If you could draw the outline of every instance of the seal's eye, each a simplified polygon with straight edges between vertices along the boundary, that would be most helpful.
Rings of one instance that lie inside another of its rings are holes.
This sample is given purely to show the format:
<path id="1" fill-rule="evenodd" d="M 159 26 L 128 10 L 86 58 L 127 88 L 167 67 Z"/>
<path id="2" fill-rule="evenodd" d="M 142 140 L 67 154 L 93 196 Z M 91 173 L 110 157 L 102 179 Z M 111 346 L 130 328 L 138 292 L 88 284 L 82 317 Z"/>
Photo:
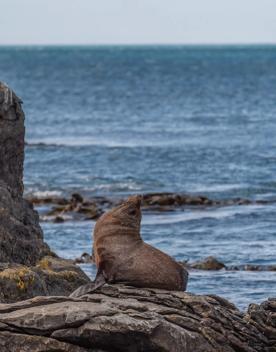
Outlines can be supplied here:
<path id="1" fill-rule="evenodd" d="M 133 208 L 129 210 L 128 213 L 131 217 L 132 216 L 136 215 L 136 209 L 133 209 Z"/>

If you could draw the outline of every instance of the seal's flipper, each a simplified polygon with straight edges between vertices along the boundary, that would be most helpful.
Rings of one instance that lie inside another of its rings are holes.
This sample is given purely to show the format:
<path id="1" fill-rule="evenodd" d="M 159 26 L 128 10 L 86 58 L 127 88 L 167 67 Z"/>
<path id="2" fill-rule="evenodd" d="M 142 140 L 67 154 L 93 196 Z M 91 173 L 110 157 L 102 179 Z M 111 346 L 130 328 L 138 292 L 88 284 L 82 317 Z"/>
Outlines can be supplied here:
<path id="1" fill-rule="evenodd" d="M 71 293 L 69 297 L 77 298 L 78 297 L 85 295 L 85 294 L 94 292 L 97 289 L 103 286 L 106 282 L 105 276 L 103 272 L 104 271 L 98 270 L 96 277 L 94 281 L 94 282 L 89 283 L 79 287 L 79 288 Z"/>

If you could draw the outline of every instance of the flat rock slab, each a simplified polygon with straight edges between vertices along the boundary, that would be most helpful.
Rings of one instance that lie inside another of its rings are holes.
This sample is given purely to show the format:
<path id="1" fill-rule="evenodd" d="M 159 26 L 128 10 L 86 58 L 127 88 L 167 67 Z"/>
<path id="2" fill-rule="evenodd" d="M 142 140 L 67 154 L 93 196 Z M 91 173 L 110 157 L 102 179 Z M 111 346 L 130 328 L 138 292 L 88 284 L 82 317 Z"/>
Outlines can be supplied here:
<path id="1" fill-rule="evenodd" d="M 1 351 L 18 351 L 18 345 L 25 345 L 23 351 L 125 351 L 213 352 L 224 351 L 229 352 L 236 351 L 243 352 L 265 351 L 269 352 L 276 351 L 276 299 L 271 299 L 259 305 L 251 305 L 246 313 L 242 313 L 233 305 L 224 299 L 216 296 L 200 296 L 182 292 L 175 292 L 152 289 L 140 289 L 119 285 L 105 286 L 96 292 L 77 299 L 66 297 L 38 297 L 12 304 L 0 304 L 0 343 Z"/>

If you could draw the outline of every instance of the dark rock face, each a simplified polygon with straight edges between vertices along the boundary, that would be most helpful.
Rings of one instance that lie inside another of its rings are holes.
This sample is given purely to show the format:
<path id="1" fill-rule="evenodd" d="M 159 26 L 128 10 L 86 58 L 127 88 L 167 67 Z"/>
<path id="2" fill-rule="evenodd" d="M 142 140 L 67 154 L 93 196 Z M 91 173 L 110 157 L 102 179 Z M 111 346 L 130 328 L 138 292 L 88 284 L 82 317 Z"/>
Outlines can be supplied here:
<path id="1" fill-rule="evenodd" d="M 1 351 L 19 351 L 15 347 L 24 342 L 25 351 L 97 351 L 198 352 L 266 352 L 276 351 L 276 299 L 271 299 L 260 305 L 251 305 L 247 313 L 242 313 L 226 300 L 215 296 L 198 296 L 183 292 L 176 292 L 153 289 L 140 289 L 119 285 L 103 287 L 93 294 L 86 295 L 78 299 L 66 297 L 39 297 L 12 305 L 8 304 L 0 304 L 0 341 Z"/>
<path id="2" fill-rule="evenodd" d="M 48 246 L 43 241 L 43 237 L 41 229 L 38 223 L 39 219 L 37 214 L 29 203 L 22 198 L 23 192 L 23 173 L 24 151 L 24 114 L 21 108 L 21 102 L 17 96 L 5 85 L 0 82 L 0 262 L 14 262 L 29 265 L 33 265 L 39 259 L 49 252 Z"/>
<path id="3" fill-rule="evenodd" d="M 6 185 L 10 187 L 11 191 L 20 197 L 23 195 L 23 172 L 24 150 L 24 135 L 25 131 L 24 126 L 24 114 L 21 108 L 21 101 L 6 85 L 0 82 L 0 157 L 0 179 L 6 183 Z"/>

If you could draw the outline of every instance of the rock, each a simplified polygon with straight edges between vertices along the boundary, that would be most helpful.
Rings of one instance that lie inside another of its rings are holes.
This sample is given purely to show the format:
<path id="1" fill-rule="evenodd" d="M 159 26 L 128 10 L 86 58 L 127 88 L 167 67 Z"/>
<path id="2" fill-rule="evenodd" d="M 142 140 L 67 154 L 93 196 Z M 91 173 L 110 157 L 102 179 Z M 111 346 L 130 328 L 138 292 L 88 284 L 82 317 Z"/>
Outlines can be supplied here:
<path id="1" fill-rule="evenodd" d="M 83 253 L 80 257 L 75 259 L 74 262 L 75 264 L 86 263 L 94 263 L 93 256 L 92 256 L 85 252 L 86 253 Z"/>
<path id="2" fill-rule="evenodd" d="M 39 205 L 50 204 L 65 205 L 69 204 L 69 200 L 65 198 L 59 197 L 51 197 L 45 196 L 47 197 L 28 196 L 27 198 L 30 203 L 34 205 Z"/>
<path id="3" fill-rule="evenodd" d="M 51 208 L 46 214 L 44 208 L 41 217 L 41 221 L 56 221 L 56 217 L 60 217 L 66 220 L 74 220 L 78 221 L 83 220 L 97 220 L 104 212 L 117 205 L 123 202 L 123 199 L 103 197 L 96 196 L 91 199 L 85 199 L 82 195 L 75 193 L 68 199 L 61 197 L 44 197 L 40 198 L 29 196 L 29 200 L 34 206 L 46 205 L 44 204 L 51 206 Z M 204 196 L 190 195 L 179 193 L 148 193 L 143 195 L 143 202 L 142 206 L 145 211 L 164 212 L 174 211 L 178 209 L 182 209 L 194 207 L 200 207 L 204 209 L 211 206 L 215 206 L 219 207 L 224 206 L 259 204 L 275 203 L 276 200 L 261 200 L 254 201 L 246 199 L 237 198 L 233 199 L 212 200 Z M 62 216 L 66 213 L 66 217 Z"/>
<path id="4" fill-rule="evenodd" d="M 231 265 L 227 266 L 223 263 L 219 261 L 214 257 L 213 256 L 209 256 L 202 260 L 200 260 L 195 262 L 183 261 L 178 263 L 182 265 L 187 269 L 206 270 L 219 270 L 224 269 L 228 271 L 276 271 L 276 265 L 259 265 L 249 264 Z"/>
<path id="5" fill-rule="evenodd" d="M 76 193 L 73 193 L 71 197 L 71 202 L 79 203 L 83 203 L 84 199 L 83 198 L 80 194 Z"/>
<path id="6" fill-rule="evenodd" d="M 205 270 L 220 270 L 227 267 L 221 262 L 219 261 L 214 257 L 212 256 L 209 256 L 207 257 L 201 261 L 198 261 L 190 264 L 186 262 L 182 264 L 187 267 L 192 269 Z"/>
<path id="7" fill-rule="evenodd" d="M 65 221 L 63 217 L 59 216 L 56 216 L 54 220 L 55 223 L 63 223 Z"/>
<path id="8" fill-rule="evenodd" d="M 43 241 L 43 237 L 39 222 L 38 214 L 33 209 L 31 204 L 23 199 L 23 172 L 24 150 L 24 114 L 21 108 L 21 100 L 4 84 L 0 82 L 0 262 L 11 262 L 20 263 L 26 265 L 32 265 L 49 252 L 49 248 Z"/>
<path id="9" fill-rule="evenodd" d="M 276 265 L 261 265 L 247 264 L 244 264 L 240 265 L 232 265 L 225 267 L 226 270 L 231 271 L 269 271 L 276 271 Z"/>
<path id="10" fill-rule="evenodd" d="M 91 220 L 98 219 L 102 215 L 103 211 L 94 201 L 84 201 L 83 197 L 76 193 L 71 195 L 71 199 L 65 200 L 62 198 L 52 199 L 53 203 L 57 205 L 51 208 L 51 209 L 41 216 L 41 220 L 48 221 L 59 222 L 63 222 L 67 220 Z M 44 200 L 40 199 L 41 200 L 35 199 L 36 204 L 43 204 Z M 49 204 L 49 200 L 47 197 L 45 204 Z"/>
<path id="11" fill-rule="evenodd" d="M 24 346 L 24 351 L 94 351 L 98 349 L 102 351 L 171 352 L 269 352 L 275 351 L 276 341 L 276 299 L 271 299 L 259 305 L 251 305 L 246 313 L 241 313 L 233 304 L 222 298 L 215 296 L 202 296 L 181 292 L 177 292 L 153 289 L 140 289 L 120 285 L 106 286 L 96 292 L 77 299 L 66 297 L 40 297 L 13 304 L 0 304 L 0 341 L 1 351 L 18 351 L 17 345 Z"/>
<path id="12" fill-rule="evenodd" d="M 0 264 L 0 302 L 14 302 L 31 298 L 36 296 L 53 295 L 59 296 L 62 295 L 68 295 L 79 286 L 90 282 L 90 279 L 84 274 L 80 268 L 74 265 L 73 261 L 48 256 L 43 258 L 36 266 L 30 267 L 24 266 L 20 264 Z"/>
<path id="13" fill-rule="evenodd" d="M 157 206 L 155 205 L 164 206 L 171 206 L 176 207 L 188 205 L 195 206 L 201 206 L 212 205 L 213 202 L 209 199 L 208 198 L 203 196 L 189 195 L 178 193 L 149 193 L 144 195 L 143 196 L 143 205 L 146 206 Z"/>
<path id="14" fill-rule="evenodd" d="M 18 98 L 8 86 L 1 82 L 0 83 L 0 171 L 0 178 L 9 188 L 12 193 L 17 196 L 22 197 L 23 193 L 23 172 L 24 150 L 24 136 L 25 132 L 24 123 L 24 114 L 21 105 L 22 101 Z"/>
<path id="15" fill-rule="evenodd" d="M 263 265 L 258 265 L 246 264 L 244 265 L 228 266 L 226 269 L 226 270 L 231 271 L 270 271 L 269 266 Z"/>
<path id="16" fill-rule="evenodd" d="M 7 332 L 0 332 L 0 348 L 1 352 L 46 352 L 53 351 L 76 352 L 84 352 L 88 350 L 80 347 L 53 339 L 46 337 L 36 336 L 32 336 L 24 334 L 20 334 Z M 98 350 L 91 350 L 94 351 L 100 351 Z"/>

